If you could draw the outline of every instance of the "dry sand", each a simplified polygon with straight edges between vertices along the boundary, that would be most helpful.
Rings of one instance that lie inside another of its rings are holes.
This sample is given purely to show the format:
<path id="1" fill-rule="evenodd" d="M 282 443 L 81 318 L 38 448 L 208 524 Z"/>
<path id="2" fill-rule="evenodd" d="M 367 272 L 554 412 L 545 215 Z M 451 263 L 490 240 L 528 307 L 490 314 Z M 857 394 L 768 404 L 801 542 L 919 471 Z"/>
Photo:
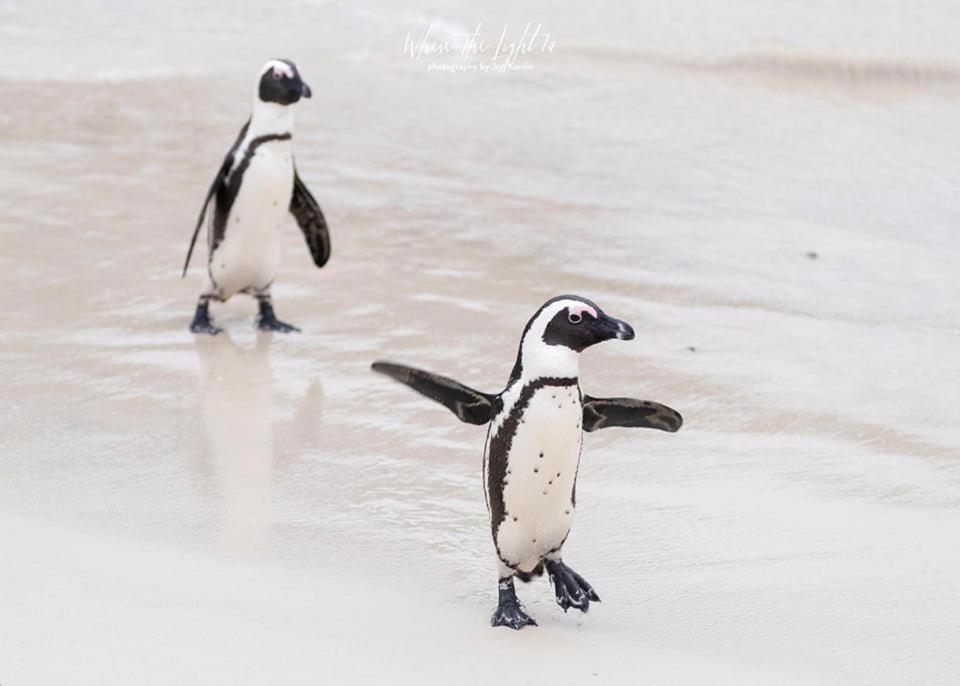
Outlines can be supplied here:
<path id="1" fill-rule="evenodd" d="M 353 10 L 334 3 L 128 10 L 118 2 L 0 4 L 3 38 L 0 72 L 0 370 L 0 684 L 527 683 L 742 683 L 951 684 L 960 672 L 960 238 L 958 210 L 960 84 L 953 76 L 957 14 L 945 3 L 864 18 L 856 3 L 785 18 L 727 3 L 729 25 L 681 5 L 552 15 L 535 4 L 495 8 L 481 18 L 469 7 Z M 579 515 L 564 554 L 604 597 L 588 615 L 562 614 L 543 580 L 519 590 L 541 627 L 517 633 L 486 626 L 495 601 L 495 574 L 480 480 L 482 432 L 367 370 L 381 357 L 431 368 L 492 392 L 506 382 L 523 324 L 544 298 L 578 292 L 634 325 L 638 339 L 587 351 L 581 376 L 586 393 L 647 397 L 679 408 L 688 422 L 677 435 L 614 429 L 587 436 L 578 487 Z M 300 336 L 255 335 L 252 302 L 238 299 L 213 311 L 226 336 L 195 340 L 186 331 L 200 279 L 196 268 L 182 281 L 178 272 L 204 190 L 247 112 L 250 74 L 274 53 L 295 58 L 316 96 L 298 109 L 297 164 L 329 216 L 334 252 L 327 269 L 315 270 L 291 222 L 275 297 L 279 316 L 304 327 Z M 527 71 L 497 74 L 438 74 L 402 56 L 403 39 L 435 13 L 449 25 L 516 23 L 525 14 L 554 30 L 561 45 Z"/>

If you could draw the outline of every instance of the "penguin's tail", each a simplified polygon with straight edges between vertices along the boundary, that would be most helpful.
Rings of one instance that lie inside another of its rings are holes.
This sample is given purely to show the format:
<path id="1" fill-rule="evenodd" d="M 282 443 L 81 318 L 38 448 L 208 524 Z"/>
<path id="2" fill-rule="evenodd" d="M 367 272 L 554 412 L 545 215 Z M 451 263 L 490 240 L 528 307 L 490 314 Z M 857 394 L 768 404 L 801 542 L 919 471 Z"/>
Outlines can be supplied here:
<path id="1" fill-rule="evenodd" d="M 515 574 L 517 578 L 526 583 L 530 582 L 534 579 L 543 575 L 544 571 L 544 565 L 541 561 L 534 569 L 529 572 L 524 572 L 517 570 Z"/>

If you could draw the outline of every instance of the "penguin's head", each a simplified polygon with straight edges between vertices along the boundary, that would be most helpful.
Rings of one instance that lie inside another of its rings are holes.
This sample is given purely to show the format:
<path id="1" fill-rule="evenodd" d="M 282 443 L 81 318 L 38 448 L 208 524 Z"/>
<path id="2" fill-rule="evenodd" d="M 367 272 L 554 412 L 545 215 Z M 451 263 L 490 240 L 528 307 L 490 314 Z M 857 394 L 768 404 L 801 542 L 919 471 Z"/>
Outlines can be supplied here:
<path id="1" fill-rule="evenodd" d="M 260 72 L 257 96 L 260 101 L 287 106 L 297 102 L 302 98 L 310 98 L 312 93 L 309 87 L 302 80 L 296 66 L 292 61 L 283 59 L 272 59 L 265 64 Z"/>
<path id="2" fill-rule="evenodd" d="M 547 301 L 533 316 L 526 325 L 523 335 L 514 376 L 519 377 L 521 370 L 531 377 L 546 376 L 576 376 L 579 368 L 579 353 L 591 346 L 610 339 L 631 340 L 635 336 L 633 328 L 627 323 L 609 316 L 590 300 L 574 295 L 563 295 Z"/>

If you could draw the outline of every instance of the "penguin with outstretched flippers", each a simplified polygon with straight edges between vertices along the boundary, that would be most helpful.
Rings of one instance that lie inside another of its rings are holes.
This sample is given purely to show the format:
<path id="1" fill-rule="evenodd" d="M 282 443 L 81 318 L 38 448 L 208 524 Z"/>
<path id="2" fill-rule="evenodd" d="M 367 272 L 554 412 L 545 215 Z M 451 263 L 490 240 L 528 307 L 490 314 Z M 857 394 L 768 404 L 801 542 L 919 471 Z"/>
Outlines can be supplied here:
<path id="1" fill-rule="evenodd" d="M 675 433 L 682 425 L 680 413 L 659 403 L 623 398 L 596 398 L 582 394 L 579 383 L 579 355 L 585 348 L 610 339 L 631 340 L 635 333 L 629 325 L 607 315 L 591 301 L 577 296 L 562 296 L 546 302 L 529 321 L 523 333 L 516 362 L 505 390 L 498 394 L 482 393 L 451 379 L 409 367 L 378 361 L 371 368 L 407 385 L 427 397 L 446 406 L 465 423 L 489 425 L 484 453 L 484 485 L 499 573 L 499 602 L 491 624 L 519 629 L 536 622 L 524 612 L 515 592 L 514 575 L 526 582 L 546 571 L 554 586 L 556 601 L 564 610 L 573 607 L 584 612 L 600 598 L 590 585 L 562 561 L 561 551 L 572 525 L 576 499 L 576 482 L 583 433 L 613 426 L 651 428 Z"/>

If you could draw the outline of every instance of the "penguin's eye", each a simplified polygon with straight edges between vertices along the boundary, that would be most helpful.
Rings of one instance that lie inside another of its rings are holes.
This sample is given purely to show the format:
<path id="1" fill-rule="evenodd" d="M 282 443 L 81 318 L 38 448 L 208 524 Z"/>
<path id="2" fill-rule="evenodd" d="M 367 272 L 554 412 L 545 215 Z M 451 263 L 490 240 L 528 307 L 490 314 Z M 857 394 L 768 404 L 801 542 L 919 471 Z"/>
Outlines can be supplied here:
<path id="1" fill-rule="evenodd" d="M 572 324 L 576 325 L 582 322 L 582 315 L 576 312 L 572 312 L 568 314 L 568 321 Z"/>
<path id="2" fill-rule="evenodd" d="M 275 80 L 280 80 L 281 76 L 279 72 L 273 70 L 272 74 L 272 78 Z"/>

